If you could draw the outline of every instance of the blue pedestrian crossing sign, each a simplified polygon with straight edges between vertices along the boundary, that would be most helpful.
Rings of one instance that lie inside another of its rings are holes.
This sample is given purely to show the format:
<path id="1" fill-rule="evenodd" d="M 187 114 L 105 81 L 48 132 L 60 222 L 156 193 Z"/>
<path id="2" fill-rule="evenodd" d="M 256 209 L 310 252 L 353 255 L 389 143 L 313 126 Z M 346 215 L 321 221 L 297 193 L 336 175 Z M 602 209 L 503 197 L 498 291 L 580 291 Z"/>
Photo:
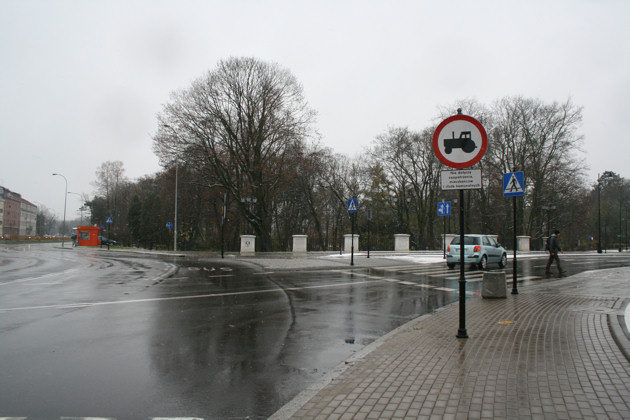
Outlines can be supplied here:
<path id="1" fill-rule="evenodd" d="M 172 222 L 167 222 L 166 224 L 166 228 L 168 229 L 172 229 L 173 225 Z"/>
<path id="2" fill-rule="evenodd" d="M 524 172 L 519 172 L 503 173 L 503 194 L 505 197 L 516 196 L 520 196 L 524 195 Z"/>
<path id="3" fill-rule="evenodd" d="M 447 216 L 451 215 L 451 202 L 442 202 L 438 203 L 438 216 Z"/>
<path id="4" fill-rule="evenodd" d="M 351 198 L 353 199 L 348 199 L 347 204 L 347 209 L 348 213 L 356 213 L 357 211 L 358 204 L 357 203 L 357 198 Z"/>
<path id="5" fill-rule="evenodd" d="M 110 223 L 109 224 L 113 223 L 113 217 L 107 217 L 106 219 L 106 223 Z"/>

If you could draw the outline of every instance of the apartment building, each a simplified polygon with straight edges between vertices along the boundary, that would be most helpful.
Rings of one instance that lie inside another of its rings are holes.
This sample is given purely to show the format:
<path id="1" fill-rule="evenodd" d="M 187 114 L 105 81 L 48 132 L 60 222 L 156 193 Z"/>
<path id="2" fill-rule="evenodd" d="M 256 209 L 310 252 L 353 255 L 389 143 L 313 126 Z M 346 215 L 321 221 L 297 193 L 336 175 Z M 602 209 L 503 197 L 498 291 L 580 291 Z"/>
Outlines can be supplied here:
<path id="1" fill-rule="evenodd" d="M 21 203 L 20 213 L 19 236 L 30 236 L 35 235 L 36 231 L 36 223 L 37 213 L 38 209 L 36 205 L 22 198 Z"/>
<path id="2" fill-rule="evenodd" d="M 1 191 L 4 199 L 3 214 L 3 228 L 2 232 L 4 236 L 19 236 L 19 228 L 21 204 L 21 195 L 11 191 L 6 188 L 2 187 Z"/>
<path id="3" fill-rule="evenodd" d="M 36 230 L 37 206 L 21 197 L 21 194 L 12 191 L 4 187 L 0 186 L 0 236 L 8 237 L 9 236 L 24 236 L 35 235 Z"/>

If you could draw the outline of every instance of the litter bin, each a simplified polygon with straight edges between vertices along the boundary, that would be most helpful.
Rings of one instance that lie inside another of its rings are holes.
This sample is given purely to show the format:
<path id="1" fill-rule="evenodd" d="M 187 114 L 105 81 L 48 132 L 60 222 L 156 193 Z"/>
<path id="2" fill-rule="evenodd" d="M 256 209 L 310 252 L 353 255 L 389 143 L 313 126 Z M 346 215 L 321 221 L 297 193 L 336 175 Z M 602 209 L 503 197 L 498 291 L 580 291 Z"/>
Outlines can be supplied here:
<path id="1" fill-rule="evenodd" d="M 501 271 L 487 271 L 483 273 L 482 284 L 482 297 L 486 299 L 505 298 L 507 297 L 506 289 L 507 289 L 506 281 L 505 272 Z"/>

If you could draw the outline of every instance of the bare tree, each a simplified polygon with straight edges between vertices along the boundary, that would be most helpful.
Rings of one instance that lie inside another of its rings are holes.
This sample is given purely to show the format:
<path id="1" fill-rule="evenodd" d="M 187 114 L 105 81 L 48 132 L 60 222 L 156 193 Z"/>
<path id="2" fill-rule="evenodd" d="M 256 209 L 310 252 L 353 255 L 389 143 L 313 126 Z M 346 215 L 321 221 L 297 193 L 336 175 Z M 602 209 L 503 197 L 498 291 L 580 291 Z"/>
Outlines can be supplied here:
<path id="1" fill-rule="evenodd" d="M 275 64 L 265 63 L 253 58 L 231 58 L 218 63 L 217 68 L 194 82 L 190 88 L 174 94 L 171 101 L 158 116 L 159 125 L 154 140 L 155 150 L 164 165 L 172 165 L 174 161 L 185 162 L 202 168 L 225 189 L 240 206 L 241 211 L 260 238 L 260 250 L 269 250 L 271 246 L 272 202 L 274 194 L 277 190 L 294 143 L 303 141 L 310 135 L 314 114 L 305 101 L 301 85 L 289 71 Z M 255 197 L 257 202 L 253 206 L 240 200 L 244 196 Z"/>

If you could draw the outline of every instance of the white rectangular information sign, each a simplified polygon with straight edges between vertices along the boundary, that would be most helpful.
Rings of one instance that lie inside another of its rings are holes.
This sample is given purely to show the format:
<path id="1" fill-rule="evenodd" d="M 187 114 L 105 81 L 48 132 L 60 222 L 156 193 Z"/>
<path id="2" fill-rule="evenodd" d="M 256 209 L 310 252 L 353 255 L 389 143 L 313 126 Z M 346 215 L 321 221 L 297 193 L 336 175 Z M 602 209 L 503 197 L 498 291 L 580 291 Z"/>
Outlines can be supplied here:
<path id="1" fill-rule="evenodd" d="M 463 170 L 441 171 L 441 189 L 446 190 L 473 189 L 482 189 L 482 184 L 481 169 L 475 169 L 473 170 Z"/>

